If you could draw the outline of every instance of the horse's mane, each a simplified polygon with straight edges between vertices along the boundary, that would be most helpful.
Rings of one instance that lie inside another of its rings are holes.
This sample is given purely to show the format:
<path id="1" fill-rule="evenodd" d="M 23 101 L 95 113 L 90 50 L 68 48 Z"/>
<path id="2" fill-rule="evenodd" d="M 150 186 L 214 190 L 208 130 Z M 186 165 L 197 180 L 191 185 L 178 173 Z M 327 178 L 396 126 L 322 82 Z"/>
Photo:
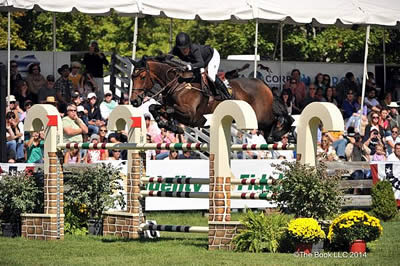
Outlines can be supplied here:
<path id="1" fill-rule="evenodd" d="M 150 57 L 145 56 L 140 60 L 145 62 L 149 60 L 157 62 L 164 63 L 172 67 L 182 67 L 187 65 L 188 63 L 184 61 L 183 61 L 176 57 L 170 54 L 163 54 L 158 56 Z"/>

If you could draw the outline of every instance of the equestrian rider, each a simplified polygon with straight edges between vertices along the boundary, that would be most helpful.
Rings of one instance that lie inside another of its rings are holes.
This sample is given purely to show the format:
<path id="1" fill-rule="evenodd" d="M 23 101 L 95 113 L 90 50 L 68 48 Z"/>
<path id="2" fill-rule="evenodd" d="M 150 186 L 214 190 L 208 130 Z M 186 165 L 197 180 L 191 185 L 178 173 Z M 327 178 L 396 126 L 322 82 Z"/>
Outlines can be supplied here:
<path id="1" fill-rule="evenodd" d="M 192 43 L 188 34 L 181 32 L 176 36 L 175 45 L 170 53 L 171 54 L 178 57 L 183 61 L 190 63 L 184 68 L 190 71 L 200 70 L 203 76 L 204 69 L 207 68 L 208 72 L 208 76 L 214 83 L 217 96 L 220 96 L 221 100 L 230 99 L 231 97 L 224 83 L 219 78 L 217 75 L 220 62 L 220 56 L 217 50 L 209 46 L 205 45 L 201 45 Z"/>

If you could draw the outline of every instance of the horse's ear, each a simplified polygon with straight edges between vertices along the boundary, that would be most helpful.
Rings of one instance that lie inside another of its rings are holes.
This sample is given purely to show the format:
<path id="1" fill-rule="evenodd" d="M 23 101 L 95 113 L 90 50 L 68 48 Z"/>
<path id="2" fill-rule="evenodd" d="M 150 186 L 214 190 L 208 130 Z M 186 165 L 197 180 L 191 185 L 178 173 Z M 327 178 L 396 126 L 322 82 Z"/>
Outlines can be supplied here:
<path id="1" fill-rule="evenodd" d="M 135 68 L 139 66 L 139 62 L 138 62 L 131 58 L 129 58 L 129 60 Z"/>

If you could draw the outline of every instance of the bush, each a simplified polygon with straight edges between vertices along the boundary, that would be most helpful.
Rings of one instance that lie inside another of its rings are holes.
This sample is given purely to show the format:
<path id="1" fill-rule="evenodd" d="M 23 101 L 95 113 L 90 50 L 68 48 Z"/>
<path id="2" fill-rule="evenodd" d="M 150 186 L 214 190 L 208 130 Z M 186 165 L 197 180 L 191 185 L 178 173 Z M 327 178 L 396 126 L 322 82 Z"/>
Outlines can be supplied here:
<path id="1" fill-rule="evenodd" d="M 381 219 L 385 221 L 389 220 L 395 217 L 397 213 L 397 203 L 395 199 L 393 190 L 392 185 L 389 181 L 381 181 L 374 185 L 371 191 L 372 199 L 372 211 L 374 215 Z"/>
<path id="2" fill-rule="evenodd" d="M 328 175 L 324 164 L 320 164 L 316 167 L 311 167 L 295 162 L 283 162 L 282 165 L 276 165 L 277 169 L 282 171 L 284 178 L 278 181 L 280 188 L 277 197 L 278 206 L 282 209 L 286 209 L 297 217 L 311 217 L 318 220 L 333 216 L 338 213 L 341 209 L 343 198 L 343 193 L 339 186 L 341 178 L 342 172 L 338 172 L 334 175 Z"/>
<path id="3" fill-rule="evenodd" d="M 20 224 L 21 220 L 20 213 L 32 213 L 43 205 L 43 197 L 41 192 L 36 183 L 35 177 L 31 176 L 27 176 L 24 172 L 19 172 L 13 175 L 7 175 L 0 177 L 0 209 L 2 210 L 0 218 L 3 222 L 16 224 Z"/>
<path id="4" fill-rule="evenodd" d="M 246 214 L 240 221 L 246 228 L 234 237 L 233 241 L 236 251 L 247 251 L 256 253 L 265 252 L 271 252 L 275 253 L 279 248 L 281 239 L 286 230 L 288 222 L 291 218 L 287 215 L 277 214 L 266 215 L 262 212 L 258 214 L 249 210 Z"/>
<path id="5" fill-rule="evenodd" d="M 114 194 L 114 191 L 123 189 L 122 185 L 118 182 L 123 179 L 121 179 L 119 170 L 109 165 L 103 164 L 95 167 L 91 167 L 73 172 L 71 176 L 65 180 L 65 185 L 69 188 L 65 192 L 65 199 L 66 215 L 65 219 L 67 231 L 72 233 L 80 231 L 90 218 L 99 219 L 102 217 L 102 213 L 110 208 L 114 208 L 118 205 L 124 208 L 125 204 L 123 193 Z"/>

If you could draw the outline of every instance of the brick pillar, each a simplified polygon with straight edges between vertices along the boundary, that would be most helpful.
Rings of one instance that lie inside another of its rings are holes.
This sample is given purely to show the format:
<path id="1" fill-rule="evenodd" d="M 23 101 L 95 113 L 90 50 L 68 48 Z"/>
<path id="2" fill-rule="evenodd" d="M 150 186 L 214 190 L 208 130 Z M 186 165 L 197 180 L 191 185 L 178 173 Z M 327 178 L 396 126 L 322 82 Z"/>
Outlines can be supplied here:
<path id="1" fill-rule="evenodd" d="M 22 224 L 21 233 L 23 237 L 30 239 L 36 239 L 49 240 L 64 239 L 64 227 L 63 194 L 64 190 L 63 185 L 63 170 L 61 165 L 58 165 L 58 160 L 55 152 L 48 152 L 49 166 L 47 170 L 45 167 L 44 174 L 44 214 L 21 214 Z M 57 173 L 57 165 L 59 168 L 59 173 Z"/>
<path id="2" fill-rule="evenodd" d="M 140 238 L 140 225 L 143 221 L 142 207 L 140 197 L 140 182 L 141 174 L 145 177 L 145 166 L 139 152 L 131 152 L 132 161 L 128 163 L 127 186 L 125 190 L 127 194 L 127 212 L 116 212 L 110 211 L 104 213 L 103 226 L 103 235 L 111 235 L 135 239 Z"/>

